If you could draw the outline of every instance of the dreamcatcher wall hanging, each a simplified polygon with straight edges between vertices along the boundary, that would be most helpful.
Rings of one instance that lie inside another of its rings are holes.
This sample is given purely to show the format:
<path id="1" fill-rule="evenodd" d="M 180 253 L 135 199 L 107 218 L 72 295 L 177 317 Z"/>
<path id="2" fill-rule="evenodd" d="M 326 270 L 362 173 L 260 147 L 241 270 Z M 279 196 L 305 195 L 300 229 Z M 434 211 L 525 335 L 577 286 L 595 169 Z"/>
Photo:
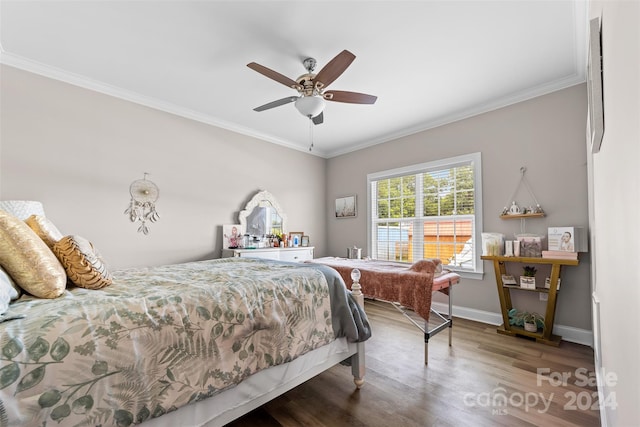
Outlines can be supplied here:
<path id="1" fill-rule="evenodd" d="M 155 203 L 159 196 L 159 190 L 156 184 L 146 178 L 149 173 L 144 173 L 144 179 L 133 181 L 130 187 L 131 202 L 129 206 L 124 213 L 129 216 L 130 222 L 139 222 L 141 223 L 137 231 L 146 235 L 150 232 L 146 222 L 155 222 L 159 219 L 159 215 L 156 210 Z"/>

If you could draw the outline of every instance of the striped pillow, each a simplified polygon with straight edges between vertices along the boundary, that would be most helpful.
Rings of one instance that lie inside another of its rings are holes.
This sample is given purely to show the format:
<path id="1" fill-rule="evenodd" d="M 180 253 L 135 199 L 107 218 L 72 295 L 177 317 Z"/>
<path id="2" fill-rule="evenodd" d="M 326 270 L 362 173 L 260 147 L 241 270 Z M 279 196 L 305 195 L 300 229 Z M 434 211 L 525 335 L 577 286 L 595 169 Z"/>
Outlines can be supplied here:
<path id="1" fill-rule="evenodd" d="M 54 244 L 52 249 L 64 268 L 70 281 L 77 286 L 89 289 L 99 289 L 112 284 L 112 277 L 101 257 L 91 242 L 81 236 L 73 235 L 64 237 Z"/>

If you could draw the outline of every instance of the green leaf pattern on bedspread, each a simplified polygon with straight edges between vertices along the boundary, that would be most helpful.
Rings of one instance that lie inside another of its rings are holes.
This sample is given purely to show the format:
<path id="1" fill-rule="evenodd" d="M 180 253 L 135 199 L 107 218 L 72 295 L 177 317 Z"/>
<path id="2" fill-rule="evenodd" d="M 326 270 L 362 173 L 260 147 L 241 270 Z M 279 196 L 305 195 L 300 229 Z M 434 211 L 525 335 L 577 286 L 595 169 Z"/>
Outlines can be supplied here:
<path id="1" fill-rule="evenodd" d="M 249 259 L 221 259 L 160 267 L 115 271 L 113 285 L 99 290 L 68 288 L 63 296 L 52 301 L 25 296 L 11 306 L 11 314 L 25 314 L 26 318 L 0 324 L 0 425 L 43 426 L 126 426 L 159 416 L 191 402 L 201 400 L 238 383 L 248 376 L 267 367 L 289 361 L 334 339 L 328 288 L 324 274 L 314 269 L 282 264 L 269 265 Z"/>

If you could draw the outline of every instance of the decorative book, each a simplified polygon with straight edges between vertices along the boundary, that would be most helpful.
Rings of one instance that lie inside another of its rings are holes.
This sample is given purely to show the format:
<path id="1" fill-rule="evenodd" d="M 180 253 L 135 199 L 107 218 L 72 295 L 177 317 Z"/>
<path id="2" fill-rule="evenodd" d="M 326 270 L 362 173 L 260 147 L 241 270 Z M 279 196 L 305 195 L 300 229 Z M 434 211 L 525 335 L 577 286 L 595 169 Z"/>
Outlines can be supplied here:
<path id="1" fill-rule="evenodd" d="M 550 289 L 550 279 L 548 276 L 545 280 L 545 287 L 546 289 Z M 562 278 L 558 278 L 557 281 L 557 285 L 556 289 L 558 290 L 560 289 L 561 279 Z"/>
<path id="2" fill-rule="evenodd" d="M 517 281 L 515 280 L 514 276 L 510 275 L 502 275 L 502 279 L 503 285 L 517 285 Z"/>
<path id="3" fill-rule="evenodd" d="M 556 250 L 548 250 L 546 251 L 542 251 L 542 258 L 553 259 L 570 259 L 577 260 L 578 258 L 578 253 L 576 252 L 571 252 Z"/>

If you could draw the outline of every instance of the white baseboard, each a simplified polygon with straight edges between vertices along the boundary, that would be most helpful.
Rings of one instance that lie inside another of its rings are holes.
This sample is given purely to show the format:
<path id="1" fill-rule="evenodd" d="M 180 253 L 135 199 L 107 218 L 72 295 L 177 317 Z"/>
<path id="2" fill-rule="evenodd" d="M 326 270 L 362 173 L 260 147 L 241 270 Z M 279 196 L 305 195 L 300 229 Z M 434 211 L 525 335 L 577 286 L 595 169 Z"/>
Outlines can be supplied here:
<path id="1" fill-rule="evenodd" d="M 453 316 L 480 322 L 492 325 L 501 325 L 503 321 L 501 314 L 453 305 Z M 554 334 L 561 336 L 563 340 L 593 347 L 593 331 L 568 326 L 558 325 L 554 325 Z M 443 313 L 448 313 L 448 303 L 432 302 L 432 308 L 438 312 Z"/>

